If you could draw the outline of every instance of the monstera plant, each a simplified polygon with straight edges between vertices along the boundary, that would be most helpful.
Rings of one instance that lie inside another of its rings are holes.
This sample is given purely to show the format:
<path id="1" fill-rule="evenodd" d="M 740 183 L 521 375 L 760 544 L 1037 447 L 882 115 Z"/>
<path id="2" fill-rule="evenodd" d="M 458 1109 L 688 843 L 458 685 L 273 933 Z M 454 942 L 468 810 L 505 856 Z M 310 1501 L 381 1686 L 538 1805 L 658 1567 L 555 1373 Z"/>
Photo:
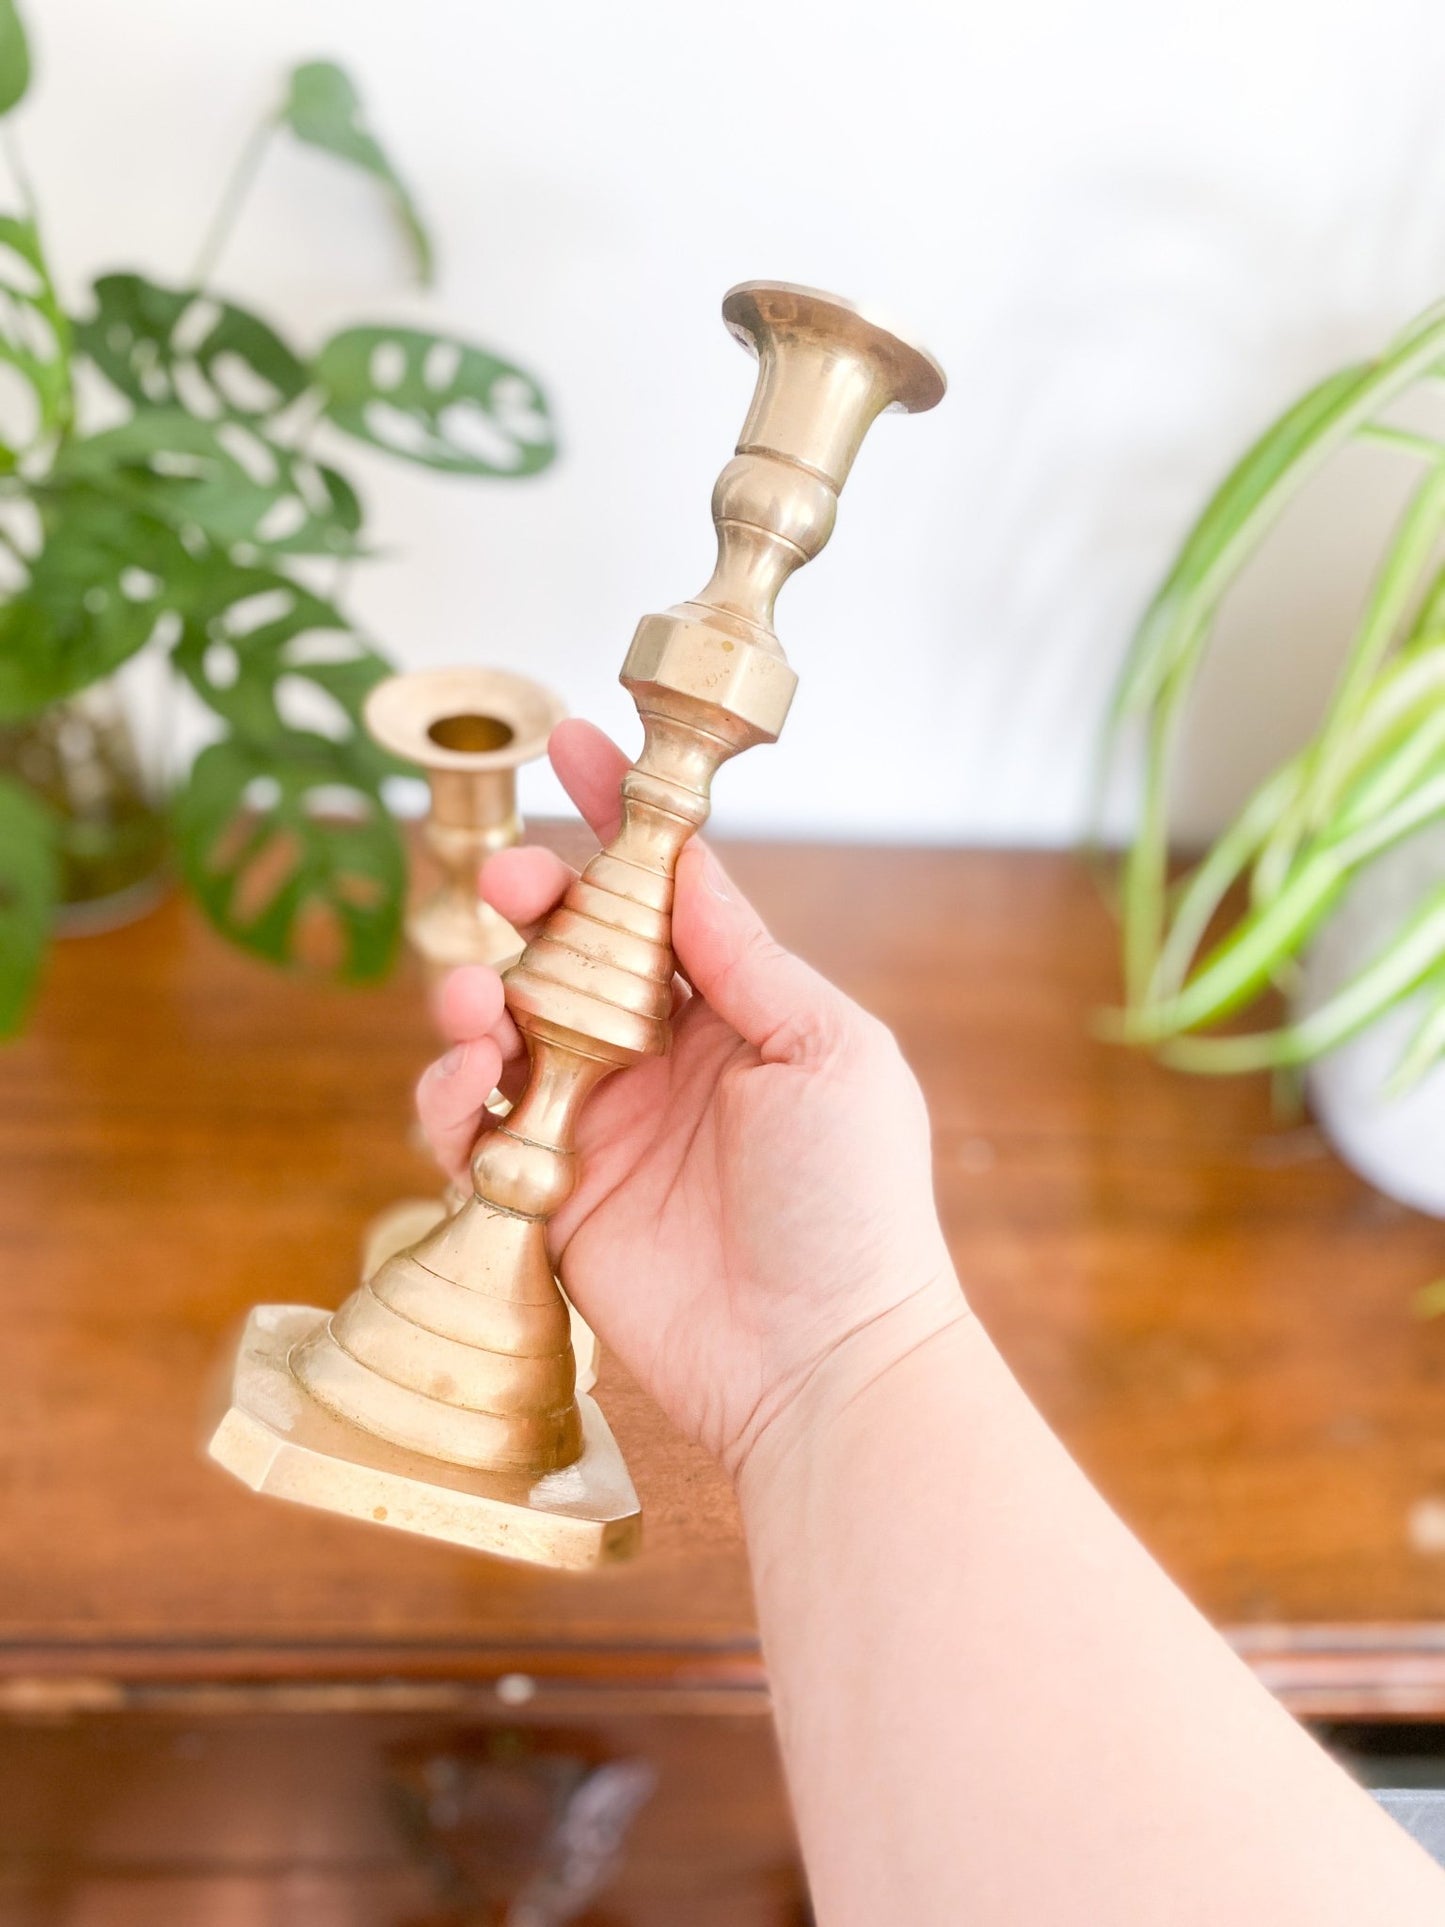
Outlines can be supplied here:
<path id="1" fill-rule="evenodd" d="M 372 323 L 347 327 L 317 345 L 291 345 L 271 323 L 215 290 L 214 269 L 264 155 L 289 136 L 372 176 L 396 215 L 421 281 L 431 278 L 431 245 L 414 201 L 366 122 L 356 90 L 339 67 L 319 60 L 299 66 L 244 151 L 191 274 L 175 285 L 130 270 L 101 274 L 76 313 L 60 298 L 31 189 L 14 159 L 17 206 L 0 220 L 0 732 L 24 732 L 147 650 L 200 699 L 213 720 L 209 740 L 167 802 L 176 867 L 208 919 L 232 941 L 274 962 L 317 960 L 343 979 L 370 980 L 386 970 L 397 943 L 404 868 L 401 840 L 380 796 L 389 765 L 360 729 L 360 704 L 388 663 L 347 614 L 341 594 L 352 563 L 366 556 L 362 500 L 336 462 L 350 440 L 451 477 L 527 477 L 548 466 L 556 450 L 544 397 L 532 377 L 481 346 L 412 328 Z M 20 1025 L 47 946 L 66 853 L 67 823 L 43 788 L 14 775 L 0 773 L 0 1033 Z M 24 99 L 31 78 L 26 36 L 11 0 L 0 0 L 0 116 Z"/>

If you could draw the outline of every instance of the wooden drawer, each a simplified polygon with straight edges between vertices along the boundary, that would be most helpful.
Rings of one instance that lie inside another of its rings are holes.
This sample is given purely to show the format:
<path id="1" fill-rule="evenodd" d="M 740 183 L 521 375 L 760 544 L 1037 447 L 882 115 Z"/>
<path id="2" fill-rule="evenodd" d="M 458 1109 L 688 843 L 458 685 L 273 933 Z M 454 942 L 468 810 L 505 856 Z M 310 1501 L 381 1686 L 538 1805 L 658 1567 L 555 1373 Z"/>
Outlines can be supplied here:
<path id="1" fill-rule="evenodd" d="M 557 1878 L 585 1878 L 587 1857 L 621 1827 L 620 1859 L 587 1921 L 751 1926 L 799 1920 L 802 1890 L 770 1723 L 755 1714 L 611 1716 L 564 1725 L 535 1719 L 491 1721 L 357 1710 L 342 1713 L 251 1711 L 95 1713 L 0 1723 L 0 1921 L 6 1927 L 162 1927 L 185 1922 L 201 1927 L 443 1927 L 502 1918 L 495 1907 L 547 1863 Z M 577 1806 L 586 1784 L 591 1812 Z"/>

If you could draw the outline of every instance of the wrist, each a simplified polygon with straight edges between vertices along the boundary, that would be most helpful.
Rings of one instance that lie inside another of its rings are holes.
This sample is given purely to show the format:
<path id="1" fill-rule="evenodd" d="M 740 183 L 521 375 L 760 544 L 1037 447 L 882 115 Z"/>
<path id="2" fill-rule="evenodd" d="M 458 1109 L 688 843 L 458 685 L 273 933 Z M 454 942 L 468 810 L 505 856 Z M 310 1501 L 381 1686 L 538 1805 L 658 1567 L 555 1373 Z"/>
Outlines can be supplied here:
<path id="1" fill-rule="evenodd" d="M 749 1533 L 781 1494 L 797 1490 L 803 1472 L 816 1455 L 836 1448 L 866 1407 L 868 1425 L 882 1421 L 890 1403 L 907 1406 L 898 1389 L 909 1362 L 937 1349 L 950 1348 L 981 1330 L 950 1267 L 883 1312 L 835 1342 L 772 1401 L 726 1461 Z"/>

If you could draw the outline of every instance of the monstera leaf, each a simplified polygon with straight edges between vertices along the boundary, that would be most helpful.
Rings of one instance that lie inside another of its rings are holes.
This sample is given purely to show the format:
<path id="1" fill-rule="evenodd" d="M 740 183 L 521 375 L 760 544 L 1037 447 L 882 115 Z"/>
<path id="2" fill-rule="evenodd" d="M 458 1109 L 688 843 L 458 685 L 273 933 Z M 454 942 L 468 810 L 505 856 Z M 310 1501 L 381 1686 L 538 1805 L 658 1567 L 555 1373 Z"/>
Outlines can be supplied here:
<path id="1" fill-rule="evenodd" d="M 408 189 L 370 129 L 364 123 L 360 98 L 347 73 L 331 61 L 312 61 L 294 68 L 279 119 L 297 138 L 363 170 L 384 186 L 412 249 L 420 282 L 429 286 L 433 269 L 432 244 Z"/>
<path id="2" fill-rule="evenodd" d="M 174 818 L 184 874 L 207 916 L 228 939 L 270 961 L 320 969 L 357 983 L 383 976 L 393 960 L 399 937 L 406 860 L 401 839 L 375 788 L 361 781 L 341 750 L 323 737 L 297 731 L 287 733 L 261 750 L 235 739 L 204 749 L 176 803 Z"/>
<path id="3" fill-rule="evenodd" d="M 534 380 L 510 363 L 467 343 L 408 328 L 374 326 L 345 329 L 323 346 L 314 371 L 325 393 L 325 413 L 339 428 L 396 456 L 458 475 L 519 477 L 538 473 L 554 459 L 556 446 L 544 396 Z"/>
<path id="4" fill-rule="evenodd" d="M 399 766 L 373 744 L 361 723 L 364 698 L 390 666 L 315 583 L 304 557 L 346 559 L 361 553 L 362 506 L 348 482 L 300 445 L 332 429 L 432 470 L 477 477 L 524 477 L 546 468 L 557 451 L 545 396 L 526 372 L 475 345 L 408 328 L 356 327 L 338 334 L 308 362 L 261 315 L 212 294 L 205 285 L 277 129 L 362 171 L 386 193 L 426 281 L 431 276 L 431 242 L 406 184 L 366 119 L 354 84 L 334 62 L 310 61 L 292 71 L 284 100 L 248 141 L 199 252 L 198 286 L 174 286 L 128 271 L 98 277 L 82 318 L 72 324 L 58 299 L 35 219 L 0 215 L 0 539 L 7 587 L 0 594 L 0 724 L 22 720 L 100 680 L 149 644 L 207 705 L 225 735 L 202 752 L 174 801 L 173 820 L 183 874 L 208 917 L 231 941 L 272 961 L 311 964 L 357 982 L 381 976 L 397 949 L 405 887 L 404 845 L 380 798 L 381 781 Z M 0 779 L 0 1034 L 18 1024 L 42 954 L 65 850 L 62 824 L 18 787 Z M 30 82 L 29 52 L 15 0 L 0 0 L 0 118 L 23 98 Z M 82 356 L 113 391 L 106 429 L 78 419 L 73 357 Z"/>
<path id="5" fill-rule="evenodd" d="M 45 950 L 59 881 L 53 822 L 45 808 L 22 786 L 0 778 L 0 1037 L 11 1035 L 20 1027 L 32 996 Z"/>
<path id="6" fill-rule="evenodd" d="M 18 104 L 28 90 L 31 70 L 27 40 L 14 0 L 0 0 L 0 116 L 7 114 Z"/>
<path id="7" fill-rule="evenodd" d="M 33 392 L 37 417 L 19 433 L 9 433 L 0 448 L 0 471 L 14 470 L 20 450 L 69 425 L 74 409 L 70 353 L 71 329 L 56 295 L 35 221 L 0 215 L 0 358 L 18 371 Z"/>
<path id="8" fill-rule="evenodd" d="M 225 417 L 261 422 L 279 413 L 305 389 L 309 378 L 303 363 L 265 321 L 245 309 L 193 290 L 171 289 L 134 273 L 112 273 L 94 282 L 95 311 L 77 325 L 77 344 L 121 394 L 139 408 L 178 408 L 205 418 Z"/>
<path id="9" fill-rule="evenodd" d="M 248 424 L 201 420 L 179 409 L 159 408 L 142 412 L 115 427 L 69 445 L 57 459 L 56 474 L 79 480 L 182 530 L 193 529 L 224 550 L 241 544 L 285 554 L 353 554 L 362 511 L 356 494 L 336 471 L 273 443 Z"/>
<path id="10" fill-rule="evenodd" d="M 185 616 L 172 660 L 210 707 L 228 723 L 236 736 L 258 751 L 288 740 L 293 729 L 281 709 L 288 682 L 296 688 L 300 702 L 315 707 L 317 694 L 339 728 L 334 742 L 348 769 L 370 781 L 390 772 L 394 765 L 372 743 L 361 724 L 361 707 L 371 688 L 390 671 L 385 659 L 356 635 L 346 617 L 336 607 L 284 575 L 257 567 L 209 567 Z"/>
<path id="11" fill-rule="evenodd" d="M 28 581 L 0 607 L 0 720 L 25 716 L 100 679 L 137 652 L 155 632 L 179 574 L 189 566 L 189 557 L 175 532 L 164 523 L 83 487 L 58 492 L 38 491 L 45 532 L 42 548 L 30 563 Z"/>

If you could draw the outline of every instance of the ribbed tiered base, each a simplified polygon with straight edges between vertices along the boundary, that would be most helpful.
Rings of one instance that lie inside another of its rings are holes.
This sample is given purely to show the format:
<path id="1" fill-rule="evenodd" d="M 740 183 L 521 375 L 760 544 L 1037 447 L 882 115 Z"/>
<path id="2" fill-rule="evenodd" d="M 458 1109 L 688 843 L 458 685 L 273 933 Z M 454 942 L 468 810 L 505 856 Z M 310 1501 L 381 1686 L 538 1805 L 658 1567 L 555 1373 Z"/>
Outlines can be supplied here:
<path id="1" fill-rule="evenodd" d="M 327 1313 L 310 1307 L 270 1305 L 253 1309 L 239 1347 L 224 1415 L 209 1442 L 209 1456 L 256 1491 L 495 1555 L 562 1568 L 582 1569 L 633 1554 L 640 1538 L 640 1506 L 624 1462 L 601 1412 L 585 1392 L 575 1397 L 581 1454 L 570 1463 L 541 1477 L 462 1466 L 393 1444 L 329 1410 L 305 1389 L 291 1363 L 326 1348 Z"/>
<path id="2" fill-rule="evenodd" d="M 376 1216 L 363 1234 L 360 1274 L 364 1282 L 377 1274 L 388 1260 L 415 1244 L 442 1224 L 455 1208 L 455 1203 L 438 1196 L 403 1199 Z M 599 1344 L 594 1332 L 564 1293 L 570 1320 L 577 1392 L 590 1392 L 597 1381 Z"/>

